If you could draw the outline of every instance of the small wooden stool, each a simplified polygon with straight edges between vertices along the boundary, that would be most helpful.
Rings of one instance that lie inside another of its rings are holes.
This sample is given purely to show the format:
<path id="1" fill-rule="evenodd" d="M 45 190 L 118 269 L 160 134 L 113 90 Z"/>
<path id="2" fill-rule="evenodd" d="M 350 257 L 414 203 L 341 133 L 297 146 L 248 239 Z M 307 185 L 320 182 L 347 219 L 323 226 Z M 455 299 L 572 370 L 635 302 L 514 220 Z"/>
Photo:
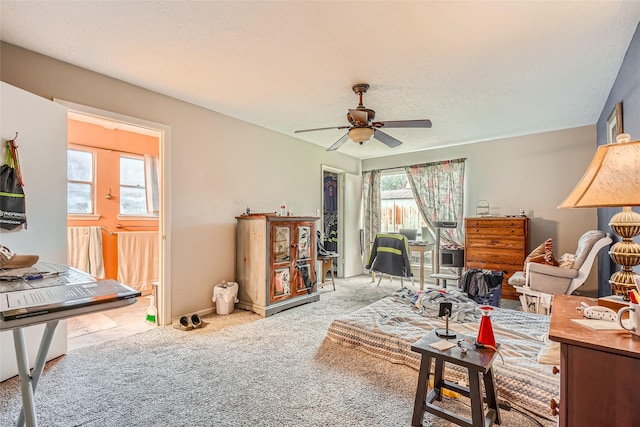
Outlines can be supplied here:
<path id="1" fill-rule="evenodd" d="M 333 259 L 338 257 L 338 254 L 332 254 L 324 256 L 318 256 L 318 260 L 322 262 L 321 275 L 321 283 L 324 284 L 325 282 L 326 274 L 330 271 L 332 280 L 333 290 L 335 290 L 335 280 L 334 271 L 332 267 L 333 263 Z M 322 287 L 323 285 L 319 286 Z"/>
<path id="2" fill-rule="evenodd" d="M 497 352 L 488 348 L 468 348 L 466 353 L 463 353 L 461 347 L 457 346 L 441 351 L 430 346 L 430 344 L 443 340 L 434 333 L 430 332 L 410 347 L 414 351 L 422 355 L 412 421 L 412 427 L 421 427 L 424 413 L 426 411 L 458 425 L 468 427 L 488 427 L 494 424 L 500 424 L 500 417 L 492 365 Z M 465 418 L 433 404 L 433 400 L 441 400 L 442 388 L 454 391 L 470 398 L 472 419 Z M 469 383 L 468 388 L 443 379 L 444 375 L 444 362 L 455 364 L 468 369 Z M 435 359 L 434 388 L 427 394 L 431 364 L 431 358 Z M 482 373 L 485 393 L 482 393 L 479 377 Z M 459 335 L 449 341 L 456 344 L 459 339 L 467 338 Z M 487 401 L 488 411 L 484 413 L 483 401 Z M 471 344 L 465 343 L 467 348 Z"/>

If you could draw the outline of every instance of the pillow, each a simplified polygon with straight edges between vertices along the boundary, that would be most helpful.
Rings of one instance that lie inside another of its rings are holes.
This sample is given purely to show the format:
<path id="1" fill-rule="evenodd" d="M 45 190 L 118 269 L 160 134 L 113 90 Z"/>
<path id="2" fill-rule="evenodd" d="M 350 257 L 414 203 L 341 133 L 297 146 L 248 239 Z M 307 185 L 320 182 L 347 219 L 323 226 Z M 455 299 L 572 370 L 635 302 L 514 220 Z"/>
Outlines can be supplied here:
<path id="1" fill-rule="evenodd" d="M 532 262 L 550 265 L 557 266 L 558 264 L 553 255 L 553 242 L 552 238 L 548 238 L 545 242 L 541 244 L 535 249 L 525 258 L 523 270 L 526 275 L 526 267 L 528 262 Z"/>
<path id="2" fill-rule="evenodd" d="M 574 254 L 569 253 L 565 253 L 560 257 L 558 261 L 558 265 L 562 268 L 572 268 L 576 257 Z"/>

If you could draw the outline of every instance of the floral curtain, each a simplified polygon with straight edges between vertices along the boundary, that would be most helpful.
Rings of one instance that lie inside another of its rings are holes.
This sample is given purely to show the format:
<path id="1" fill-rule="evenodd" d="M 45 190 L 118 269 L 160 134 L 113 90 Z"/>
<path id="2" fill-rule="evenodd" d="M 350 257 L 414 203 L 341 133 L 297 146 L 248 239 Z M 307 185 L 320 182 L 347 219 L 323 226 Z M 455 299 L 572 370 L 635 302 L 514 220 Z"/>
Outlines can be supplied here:
<path id="1" fill-rule="evenodd" d="M 457 221 L 457 228 L 441 228 L 441 239 L 444 244 L 464 246 L 463 203 L 463 193 L 465 158 L 453 160 L 408 166 L 405 169 L 417 206 L 429 229 L 435 234 L 434 221 Z"/>
<path id="2" fill-rule="evenodd" d="M 380 180 L 381 174 L 380 170 L 363 171 L 363 185 L 362 187 L 364 203 L 364 257 L 365 263 L 369 260 L 370 250 L 376 236 L 380 230 L 381 213 L 380 190 Z"/>

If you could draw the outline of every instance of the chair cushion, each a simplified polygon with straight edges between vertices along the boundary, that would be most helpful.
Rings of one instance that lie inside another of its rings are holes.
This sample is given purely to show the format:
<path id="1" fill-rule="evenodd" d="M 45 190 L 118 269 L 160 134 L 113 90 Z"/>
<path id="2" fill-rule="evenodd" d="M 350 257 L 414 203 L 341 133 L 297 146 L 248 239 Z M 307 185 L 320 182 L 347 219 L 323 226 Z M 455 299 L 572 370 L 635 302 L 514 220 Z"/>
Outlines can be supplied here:
<path id="1" fill-rule="evenodd" d="M 553 253 L 553 239 L 549 237 L 545 242 L 541 244 L 530 253 L 525 259 L 523 269 L 526 275 L 526 267 L 529 262 L 537 263 L 556 266 L 559 264 L 555 259 Z"/>
<path id="2" fill-rule="evenodd" d="M 513 286 L 524 286 L 526 283 L 526 279 L 523 271 L 517 271 L 519 272 L 515 272 L 512 276 L 510 276 L 507 283 Z"/>

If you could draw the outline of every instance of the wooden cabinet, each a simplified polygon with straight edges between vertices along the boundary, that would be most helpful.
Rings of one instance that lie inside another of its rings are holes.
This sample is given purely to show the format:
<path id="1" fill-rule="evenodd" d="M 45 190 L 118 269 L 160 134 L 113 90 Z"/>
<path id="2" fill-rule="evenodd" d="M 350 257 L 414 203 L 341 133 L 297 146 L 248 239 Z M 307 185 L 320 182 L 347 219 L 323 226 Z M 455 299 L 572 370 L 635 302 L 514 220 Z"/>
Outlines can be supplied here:
<path id="1" fill-rule="evenodd" d="M 253 311 L 263 316 L 268 316 L 298 305 L 319 300 L 316 285 L 315 263 L 316 257 L 316 230 L 315 223 L 318 217 L 295 217 L 258 214 L 237 217 L 236 250 L 236 280 L 239 286 L 238 295 L 238 307 Z"/>
<path id="2" fill-rule="evenodd" d="M 528 254 L 529 238 L 528 225 L 530 220 L 526 217 L 478 217 L 465 219 L 465 269 L 480 269 L 501 270 L 505 272 L 502 288 L 502 298 L 517 300 L 519 295 L 512 286 L 508 285 L 508 278 L 517 271 L 522 271 L 525 259 Z"/>
<path id="3" fill-rule="evenodd" d="M 560 343 L 560 395 L 555 404 L 559 411 L 559 423 L 560 427 L 575 426 L 639 426 L 637 389 L 640 382 L 640 340 L 629 332 L 616 330 L 612 331 L 594 330 L 576 323 L 570 320 L 582 318 L 582 312 L 576 310 L 582 301 L 590 305 L 597 305 L 595 300 L 582 297 L 556 294 L 551 315 L 549 335 L 550 339 Z"/>

